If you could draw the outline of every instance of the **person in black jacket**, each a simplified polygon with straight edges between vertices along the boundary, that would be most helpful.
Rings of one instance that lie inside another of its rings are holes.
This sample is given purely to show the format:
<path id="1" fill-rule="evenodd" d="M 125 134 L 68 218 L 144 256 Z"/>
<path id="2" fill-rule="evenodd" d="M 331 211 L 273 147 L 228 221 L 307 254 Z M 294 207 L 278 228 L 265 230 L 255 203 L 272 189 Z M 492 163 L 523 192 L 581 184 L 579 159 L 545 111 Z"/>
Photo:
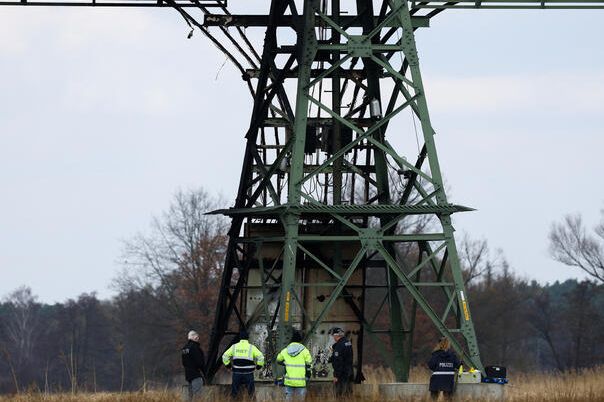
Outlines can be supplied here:
<path id="1" fill-rule="evenodd" d="M 191 330 L 188 334 L 188 342 L 181 350 L 182 360 L 182 364 L 185 369 L 185 378 L 188 383 L 188 396 L 190 401 L 200 396 L 203 384 L 203 373 L 205 372 L 204 363 L 205 361 L 203 352 L 200 347 L 199 340 L 199 334 L 195 331 Z"/>
<path id="2" fill-rule="evenodd" d="M 450 399 L 454 391 L 455 385 L 455 375 L 456 371 L 460 366 L 460 362 L 457 356 L 450 348 L 450 342 L 447 337 L 442 337 L 433 350 L 431 357 L 428 363 L 428 367 L 433 372 L 430 379 L 429 389 L 433 399 L 437 399 L 440 391 L 444 392 L 445 398 Z"/>
<path id="3" fill-rule="evenodd" d="M 345 333 L 343 329 L 334 326 L 329 332 L 333 337 L 335 343 L 332 347 L 332 354 L 329 360 L 332 363 L 333 369 L 335 392 L 336 396 L 349 395 L 352 393 L 352 387 L 351 385 L 353 373 L 353 354 L 352 343 L 345 337 Z"/>

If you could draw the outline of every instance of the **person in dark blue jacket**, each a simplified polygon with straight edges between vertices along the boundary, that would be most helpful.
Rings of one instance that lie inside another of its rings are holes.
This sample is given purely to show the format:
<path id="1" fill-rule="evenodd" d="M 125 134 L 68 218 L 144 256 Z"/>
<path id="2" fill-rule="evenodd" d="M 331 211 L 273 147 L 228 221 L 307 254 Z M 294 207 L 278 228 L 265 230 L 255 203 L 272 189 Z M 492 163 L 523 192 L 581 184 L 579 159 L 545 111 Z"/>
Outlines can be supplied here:
<path id="1" fill-rule="evenodd" d="M 334 327 L 328 331 L 333 337 L 335 343 L 332 347 L 332 354 L 329 360 L 333 367 L 335 395 L 338 396 L 348 396 L 352 394 L 353 362 L 353 353 L 352 344 L 345 336 L 345 332 L 342 328 Z"/>
<path id="2" fill-rule="evenodd" d="M 444 392 L 445 398 L 451 398 L 455 387 L 455 375 L 457 370 L 461 364 L 456 354 L 450 348 L 450 342 L 446 337 L 442 337 L 435 347 L 428 363 L 428 367 L 432 372 L 429 388 L 432 398 L 436 399 L 441 391 Z"/>

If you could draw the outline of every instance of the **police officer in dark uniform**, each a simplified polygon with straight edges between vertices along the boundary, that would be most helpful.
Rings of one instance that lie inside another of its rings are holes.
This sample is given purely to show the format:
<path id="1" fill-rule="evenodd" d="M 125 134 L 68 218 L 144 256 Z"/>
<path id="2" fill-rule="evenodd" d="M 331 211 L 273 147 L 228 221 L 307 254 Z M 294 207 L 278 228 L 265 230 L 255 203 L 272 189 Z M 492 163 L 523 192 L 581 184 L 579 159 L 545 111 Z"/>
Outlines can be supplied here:
<path id="1" fill-rule="evenodd" d="M 205 361 L 203 352 L 200 347 L 199 340 L 199 336 L 197 332 L 192 330 L 188 334 L 188 342 L 181 350 L 182 360 L 182 364 L 185 369 L 185 378 L 188 383 L 188 397 L 191 402 L 195 398 L 200 396 L 203 384 L 203 374 L 205 371 L 204 361 Z"/>
<path id="2" fill-rule="evenodd" d="M 454 391 L 455 383 L 455 373 L 461 364 L 455 352 L 450 349 L 450 342 L 446 337 L 442 337 L 433 350 L 432 355 L 428 363 L 428 367 L 433 372 L 430 379 L 429 389 L 433 399 L 437 399 L 440 392 L 442 391 L 447 399 L 451 398 Z"/>
<path id="3" fill-rule="evenodd" d="M 333 337 L 335 343 L 332 347 L 332 354 L 329 360 L 332 363 L 334 376 L 334 383 L 336 396 L 348 395 L 352 394 L 353 361 L 353 355 L 352 344 L 345 336 L 344 330 L 338 327 L 333 327 L 329 332 Z"/>

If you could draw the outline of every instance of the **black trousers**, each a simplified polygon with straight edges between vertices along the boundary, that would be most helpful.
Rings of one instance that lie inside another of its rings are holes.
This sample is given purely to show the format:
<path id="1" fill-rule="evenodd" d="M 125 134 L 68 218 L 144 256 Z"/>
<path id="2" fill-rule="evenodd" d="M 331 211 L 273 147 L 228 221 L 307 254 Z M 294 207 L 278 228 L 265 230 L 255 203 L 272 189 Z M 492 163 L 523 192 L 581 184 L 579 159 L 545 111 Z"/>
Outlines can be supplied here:
<path id="1" fill-rule="evenodd" d="M 246 388 L 247 392 L 249 396 L 253 396 L 255 391 L 254 375 L 253 373 L 245 374 L 237 373 L 233 373 L 232 376 L 231 397 L 237 397 L 241 389 L 242 388 Z"/>
<path id="2" fill-rule="evenodd" d="M 338 381 L 335 384 L 335 392 L 336 396 L 340 396 L 351 395 L 352 393 L 352 382 L 351 382 L 349 377 L 345 377 L 347 378 L 337 378 Z"/>

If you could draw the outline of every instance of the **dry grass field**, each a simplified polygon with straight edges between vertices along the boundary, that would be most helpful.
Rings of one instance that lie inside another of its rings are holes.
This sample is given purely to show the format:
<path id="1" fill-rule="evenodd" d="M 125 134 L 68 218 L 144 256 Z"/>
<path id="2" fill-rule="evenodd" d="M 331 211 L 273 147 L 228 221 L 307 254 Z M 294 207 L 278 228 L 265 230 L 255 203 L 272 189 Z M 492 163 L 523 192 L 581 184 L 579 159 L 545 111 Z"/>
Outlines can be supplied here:
<path id="1" fill-rule="evenodd" d="M 510 384 L 506 385 L 506 401 L 517 402 L 523 401 L 532 402 L 551 401 L 555 402 L 604 401 L 604 367 L 560 374 L 519 374 L 510 376 Z M 169 390 L 161 391 L 157 390 L 143 393 L 111 393 L 47 394 L 32 392 L 9 396 L 0 396 L 0 402 L 101 402 L 164 402 L 179 401 L 181 397 L 179 391 Z M 381 369 L 370 370 L 366 383 L 383 383 L 392 381 L 392 376 L 389 371 Z M 427 382 L 428 372 L 415 370 L 410 382 Z M 350 397 L 346 402 L 380 402 L 384 399 L 376 396 L 371 398 Z M 307 402 L 321 402 L 335 399 L 324 396 L 307 397 Z M 224 400 L 228 398 L 207 396 L 203 401 L 208 402 Z M 406 401 L 428 401 L 430 398 L 406 399 Z"/>
<path id="2" fill-rule="evenodd" d="M 577 372 L 569 372 L 561 374 L 523 374 L 512 376 L 506 390 L 506 400 L 513 401 L 525 401 L 529 402 L 546 401 L 564 402 L 569 401 L 604 401 L 604 366 L 599 368 L 582 370 Z"/>

